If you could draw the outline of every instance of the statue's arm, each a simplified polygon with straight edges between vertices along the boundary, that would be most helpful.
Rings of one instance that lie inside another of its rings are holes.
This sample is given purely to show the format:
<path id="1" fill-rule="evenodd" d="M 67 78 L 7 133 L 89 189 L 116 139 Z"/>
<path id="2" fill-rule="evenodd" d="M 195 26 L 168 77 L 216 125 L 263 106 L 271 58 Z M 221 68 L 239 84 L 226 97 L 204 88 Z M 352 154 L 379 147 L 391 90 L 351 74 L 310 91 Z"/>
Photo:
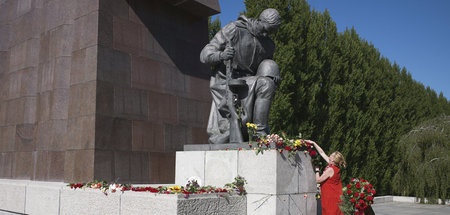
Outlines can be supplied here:
<path id="1" fill-rule="evenodd" d="M 203 48 L 200 54 L 200 60 L 201 62 L 206 64 L 215 65 L 221 62 L 222 59 L 221 59 L 220 55 L 224 50 L 227 44 L 227 41 L 231 40 L 234 37 L 235 31 L 236 26 L 232 23 L 231 23 L 227 25 L 215 35 L 211 41 Z"/>

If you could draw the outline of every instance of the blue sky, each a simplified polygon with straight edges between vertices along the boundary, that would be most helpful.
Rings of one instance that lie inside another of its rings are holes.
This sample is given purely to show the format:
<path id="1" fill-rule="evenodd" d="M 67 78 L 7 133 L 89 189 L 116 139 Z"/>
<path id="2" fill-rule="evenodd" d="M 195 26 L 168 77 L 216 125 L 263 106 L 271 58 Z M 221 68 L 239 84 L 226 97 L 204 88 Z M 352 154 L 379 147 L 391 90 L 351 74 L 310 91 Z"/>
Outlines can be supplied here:
<path id="1" fill-rule="evenodd" d="M 441 91 L 446 98 L 450 100 L 450 0 L 326 0 L 307 0 L 311 7 L 319 11 L 323 12 L 326 8 L 337 25 L 339 33 L 353 26 L 361 37 L 370 42 L 379 50 L 381 54 L 402 67 L 405 67 L 415 80 L 435 90 L 438 95 Z M 218 15 L 223 25 L 236 20 L 240 12 L 244 11 L 245 7 L 243 0 L 219 0 L 222 13 Z"/>

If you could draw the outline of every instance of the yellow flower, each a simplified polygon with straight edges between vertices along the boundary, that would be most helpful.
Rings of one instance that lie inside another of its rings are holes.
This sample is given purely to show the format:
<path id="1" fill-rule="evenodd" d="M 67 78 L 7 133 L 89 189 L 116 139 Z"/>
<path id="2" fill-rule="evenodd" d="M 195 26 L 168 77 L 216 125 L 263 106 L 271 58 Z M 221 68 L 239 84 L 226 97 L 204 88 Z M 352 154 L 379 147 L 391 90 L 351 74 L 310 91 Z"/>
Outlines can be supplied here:
<path id="1" fill-rule="evenodd" d="M 302 144 L 301 140 L 295 140 L 294 146 L 300 147 Z"/>
<path id="2" fill-rule="evenodd" d="M 255 124 L 251 123 L 246 123 L 246 126 L 249 128 L 251 128 L 256 130 L 257 128 L 257 126 Z"/>

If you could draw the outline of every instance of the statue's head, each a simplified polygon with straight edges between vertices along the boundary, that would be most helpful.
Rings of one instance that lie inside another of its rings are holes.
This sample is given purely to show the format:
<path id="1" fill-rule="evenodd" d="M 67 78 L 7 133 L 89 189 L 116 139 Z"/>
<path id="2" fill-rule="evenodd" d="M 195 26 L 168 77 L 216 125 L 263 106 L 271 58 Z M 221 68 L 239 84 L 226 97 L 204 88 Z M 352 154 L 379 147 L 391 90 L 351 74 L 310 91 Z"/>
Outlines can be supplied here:
<path id="1" fill-rule="evenodd" d="M 281 80 L 280 74 L 280 70 L 278 64 L 274 61 L 270 59 L 264 59 L 260 64 L 258 68 L 256 76 L 260 76 L 269 77 L 278 85 Z"/>
<path id="2" fill-rule="evenodd" d="M 273 33 L 278 30 L 279 27 L 281 23 L 281 17 L 277 10 L 272 8 L 268 8 L 263 11 L 260 15 L 258 19 L 257 33 L 259 37 L 260 36 L 267 37 L 269 33 Z"/>

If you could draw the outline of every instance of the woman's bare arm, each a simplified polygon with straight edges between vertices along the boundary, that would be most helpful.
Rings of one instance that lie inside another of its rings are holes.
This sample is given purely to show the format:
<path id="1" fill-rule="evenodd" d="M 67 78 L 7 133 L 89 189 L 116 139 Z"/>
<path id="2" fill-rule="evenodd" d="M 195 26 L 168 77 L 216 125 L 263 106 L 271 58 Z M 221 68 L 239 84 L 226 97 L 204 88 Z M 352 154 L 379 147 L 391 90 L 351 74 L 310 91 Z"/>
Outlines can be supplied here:
<path id="1" fill-rule="evenodd" d="M 329 178 L 333 176 L 334 172 L 335 171 L 331 168 L 327 168 L 323 173 L 321 176 L 317 173 L 315 174 L 316 180 L 317 183 L 321 183 Z"/>
<path id="2" fill-rule="evenodd" d="M 327 163 L 329 163 L 329 157 L 327 155 L 319 145 L 318 147 L 318 144 L 313 141 L 309 140 L 307 140 L 305 141 L 314 145 L 314 146 L 317 150 L 320 155 L 324 158 Z"/>

